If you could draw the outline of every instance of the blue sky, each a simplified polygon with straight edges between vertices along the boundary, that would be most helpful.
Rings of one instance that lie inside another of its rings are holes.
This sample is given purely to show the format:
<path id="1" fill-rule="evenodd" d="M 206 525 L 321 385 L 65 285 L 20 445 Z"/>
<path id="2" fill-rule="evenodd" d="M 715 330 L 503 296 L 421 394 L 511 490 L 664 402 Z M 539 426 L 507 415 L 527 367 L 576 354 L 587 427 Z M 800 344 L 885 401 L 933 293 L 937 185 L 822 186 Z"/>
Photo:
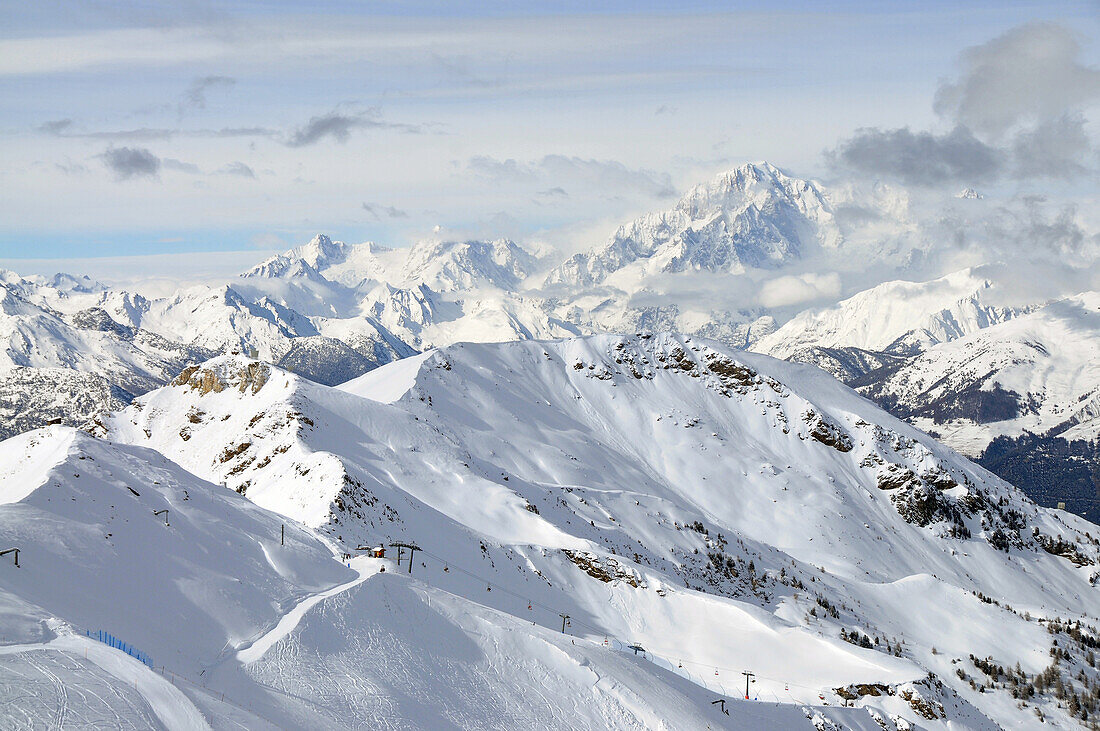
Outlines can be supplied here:
<path id="1" fill-rule="evenodd" d="M 861 128 L 949 134 L 965 113 L 933 108 L 937 90 L 966 72 L 966 53 L 1034 20 L 1053 22 L 1074 38 L 1074 69 L 1098 66 L 1096 3 L 610 3 L 591 13 L 590 3 L 295 3 L 1 2 L 0 8 L 0 259 L 39 259 L 285 248 L 323 230 L 339 238 L 401 245 L 427 235 L 540 238 L 570 248 L 593 244 L 624 218 L 668 204 L 681 189 L 744 161 L 766 159 L 799 174 L 827 177 L 838 173 L 829 155 Z M 1009 149 L 1007 131 L 977 129 L 982 143 Z M 997 184 L 1025 188 L 1035 181 L 1018 176 Z M 1078 127 L 1093 135 L 1084 117 Z"/>

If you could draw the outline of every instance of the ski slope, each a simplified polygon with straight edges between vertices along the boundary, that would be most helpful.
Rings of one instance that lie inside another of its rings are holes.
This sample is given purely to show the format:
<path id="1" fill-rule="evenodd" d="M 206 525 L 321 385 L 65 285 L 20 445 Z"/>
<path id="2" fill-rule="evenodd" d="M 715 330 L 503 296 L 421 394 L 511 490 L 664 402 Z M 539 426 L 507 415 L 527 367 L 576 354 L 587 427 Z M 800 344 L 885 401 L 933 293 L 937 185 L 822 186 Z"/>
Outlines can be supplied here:
<path id="1" fill-rule="evenodd" d="M 1096 544 L 1083 520 L 1037 507 L 1010 486 L 857 396 L 818 370 L 668 334 L 449 347 L 381 368 L 333 390 L 241 357 L 218 358 L 139 400 L 104 424 L 106 437 L 155 449 L 209 482 L 225 484 L 258 504 L 307 524 L 340 545 L 414 540 L 422 547 L 413 578 L 477 604 L 553 630 L 568 613 L 576 634 L 596 642 L 640 643 L 656 663 L 731 699 L 743 694 L 741 669 L 754 671 L 758 697 L 802 705 L 843 702 L 839 689 L 880 684 L 892 690 L 885 696 L 860 696 L 855 703 L 922 724 L 902 692 L 940 703 L 939 725 L 1020 724 L 1036 716 L 1001 689 L 979 691 L 969 656 L 992 657 L 1032 677 L 1048 666 L 1051 635 L 1038 618 L 1096 617 Z M 1048 718 L 1058 713 L 1054 699 L 1037 701 Z M 842 639 L 853 631 L 868 639 L 870 647 Z"/>
<path id="2" fill-rule="evenodd" d="M 566 635 L 474 602 L 399 571 L 382 572 L 383 559 L 353 558 L 349 568 L 332 556 L 328 542 L 224 489 L 189 475 L 151 450 L 108 443 L 56 426 L 4 442 L 5 464 L 23 465 L 3 476 L 0 526 L 21 548 L 21 567 L 3 566 L 0 580 L 0 723 L 6 728 L 109 726 L 115 728 L 455 728 L 525 726 L 549 728 L 703 728 L 724 725 L 810 727 L 817 710 L 803 710 L 799 704 L 740 704 L 726 716 L 712 703 L 715 693 L 614 646 Z M 153 655 L 153 667 L 82 634 L 84 628 L 104 626 Z M 865 710 L 848 709 L 852 728 L 873 728 Z M 161 501 L 172 506 L 168 527 L 152 511 Z M 277 529 L 286 524 L 287 543 L 279 546 Z"/>

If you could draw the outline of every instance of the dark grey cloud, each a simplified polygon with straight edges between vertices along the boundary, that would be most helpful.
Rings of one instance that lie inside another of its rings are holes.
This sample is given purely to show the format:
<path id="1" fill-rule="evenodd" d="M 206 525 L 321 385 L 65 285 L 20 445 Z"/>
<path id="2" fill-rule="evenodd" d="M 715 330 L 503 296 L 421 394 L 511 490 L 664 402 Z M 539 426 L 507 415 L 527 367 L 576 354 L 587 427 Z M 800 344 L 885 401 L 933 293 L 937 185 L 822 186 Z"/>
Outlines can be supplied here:
<path id="1" fill-rule="evenodd" d="M 1058 255 L 1070 255 L 1079 253 L 1091 237 L 1086 233 L 1079 220 L 1078 210 L 1076 204 L 1065 204 L 1051 210 L 1046 199 L 1040 196 L 1029 196 L 1022 199 L 1024 212 L 1016 214 L 1017 225 L 1011 228 L 1019 247 L 1031 249 L 1037 246 Z M 1013 233 L 1006 231 L 1004 236 L 1012 237 Z"/>
<path id="2" fill-rule="evenodd" d="M 1071 178 L 1085 174 L 1089 171 L 1085 164 L 1090 156 L 1092 146 L 1085 130 L 1085 120 L 1082 114 L 1066 114 L 1061 117 L 1041 123 L 1031 129 L 1025 129 L 1017 134 L 1012 144 L 1013 174 L 1019 178 Z"/>
<path id="3" fill-rule="evenodd" d="M 45 122 L 38 126 L 38 130 L 48 134 L 59 135 L 69 128 L 73 125 L 73 120 L 68 118 L 56 120 Z"/>
<path id="4" fill-rule="evenodd" d="M 115 175 L 120 180 L 138 177 L 157 177 L 162 169 L 190 175 L 203 175 L 202 170 L 195 164 L 172 158 L 161 158 L 145 148 L 133 147 L 112 147 L 97 156 Z"/>
<path id="5" fill-rule="evenodd" d="M 1084 111 L 1100 100 L 1100 70 L 1081 63 L 1081 47 L 1074 33 L 1060 25 L 1036 22 L 1019 26 L 986 43 L 966 50 L 962 55 L 959 79 L 941 83 L 933 103 L 936 112 L 954 125 L 951 132 L 944 134 L 903 128 L 890 130 L 863 128 L 826 155 L 837 167 L 875 177 L 891 178 L 910 184 L 931 186 L 962 182 L 983 182 L 1004 176 L 1022 180 L 1075 178 L 1096 169 L 1097 162 Z"/>
<path id="6" fill-rule="evenodd" d="M 384 216 L 391 218 L 408 218 L 409 215 L 407 211 L 392 206 L 363 202 L 361 207 L 375 218 L 380 219 Z"/>
<path id="7" fill-rule="evenodd" d="M 346 143 L 353 129 L 383 129 L 415 134 L 424 132 L 424 126 L 404 123 L 387 122 L 380 119 L 380 110 L 372 109 L 359 113 L 334 112 L 327 114 L 313 117 L 305 124 L 290 132 L 284 144 L 291 147 L 300 147 L 314 144 L 326 138 L 330 138 L 340 143 Z"/>
<path id="8" fill-rule="evenodd" d="M 536 192 L 537 196 L 549 198 L 563 198 L 568 197 L 568 193 L 561 187 L 553 187 L 548 189 Z"/>
<path id="9" fill-rule="evenodd" d="M 908 184 L 923 185 L 934 185 L 947 182 L 966 182 L 987 180 L 1000 174 L 1003 164 L 1001 152 L 980 141 L 961 125 L 943 136 L 927 132 L 913 132 L 908 128 L 885 130 L 874 128 L 859 129 L 851 138 L 842 142 L 830 155 L 833 161 L 842 167 L 859 173 L 896 179 Z"/>
<path id="10" fill-rule="evenodd" d="M 253 169 L 245 163 L 239 161 L 235 161 L 228 164 L 217 171 L 220 174 L 224 174 L 250 178 L 257 178 Z"/>
<path id="11" fill-rule="evenodd" d="M 326 137 L 330 137 L 343 144 L 349 139 L 351 129 L 359 125 L 360 119 L 356 117 L 335 113 L 327 115 L 312 117 L 308 123 L 292 132 L 286 144 L 292 147 L 306 146 L 317 142 Z"/>
<path id="12" fill-rule="evenodd" d="M 1042 196 L 1024 195 L 1009 199 L 1000 205 L 973 209 L 969 206 L 946 206 L 938 218 L 930 218 L 924 225 L 924 237 L 940 245 L 937 254 L 941 256 L 960 251 L 972 251 L 982 260 L 1007 262 L 1025 260 L 1047 259 L 1081 263 L 1097 253 L 1098 236 L 1086 230 L 1076 205 L 1051 202 Z"/>
<path id="13" fill-rule="evenodd" d="M 935 96 L 934 107 L 937 113 L 978 133 L 996 139 L 1021 123 L 1033 124 L 1051 121 L 1100 99 L 1100 69 L 1085 66 L 1081 61 L 1081 47 L 1075 33 L 1064 27 L 1050 23 L 1033 22 L 1017 27 L 986 43 L 969 49 L 962 55 L 962 72 L 958 81 L 942 83 Z"/>
<path id="14" fill-rule="evenodd" d="M 120 147 L 118 148 L 110 148 L 98 156 L 115 175 L 118 179 L 123 180 L 135 177 L 156 177 L 161 167 L 161 160 L 147 149 L 141 148 Z"/>
<path id="15" fill-rule="evenodd" d="M 210 89 L 218 87 L 229 87 L 236 83 L 236 79 L 226 76 L 212 75 L 195 79 L 187 88 L 183 94 L 179 106 L 179 110 L 182 115 L 188 109 L 206 109 L 207 93 Z"/>

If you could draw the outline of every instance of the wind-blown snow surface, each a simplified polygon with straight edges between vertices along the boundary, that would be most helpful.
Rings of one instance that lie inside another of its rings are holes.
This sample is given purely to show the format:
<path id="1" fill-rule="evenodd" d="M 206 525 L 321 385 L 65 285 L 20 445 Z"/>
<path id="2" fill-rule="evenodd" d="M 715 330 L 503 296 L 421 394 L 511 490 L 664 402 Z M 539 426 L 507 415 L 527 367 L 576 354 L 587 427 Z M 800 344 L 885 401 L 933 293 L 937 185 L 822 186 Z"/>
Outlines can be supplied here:
<path id="1" fill-rule="evenodd" d="M 21 549 L 20 567 L 5 564 L 0 575 L 0 723 L 4 728 L 79 727 L 146 728 L 606 728 L 702 728 L 726 723 L 746 727 L 809 727 L 815 713 L 794 705 L 760 704 L 735 708 L 729 717 L 710 704 L 715 694 L 654 665 L 598 643 L 575 639 L 473 603 L 398 573 L 380 574 L 382 560 L 356 558 L 346 567 L 311 533 L 225 489 L 201 481 L 149 449 L 114 445 L 59 426 L 27 433 L 0 444 L 5 472 L 0 477 L 0 531 Z M 152 657 L 147 665 L 82 633 L 103 628 Z M 867 714 L 850 710 L 854 727 L 872 728 Z M 169 509 L 169 525 L 153 512 Z M 277 538 L 285 524 L 285 545 Z"/>
<path id="2" fill-rule="evenodd" d="M 348 571 L 330 559 L 331 553 L 319 539 L 294 524 L 286 525 L 287 550 L 279 552 L 280 525 L 288 522 L 231 493 L 201 481 L 152 450 L 112 445 L 67 428 L 56 427 L 30 432 L 0 443 L 0 535 L 20 550 L 20 568 L 7 563 L 0 581 L 0 664 L 6 701 L 0 705 L 0 724 L 7 728 L 105 724 L 191 727 L 203 715 L 164 679 L 136 660 L 75 633 L 86 630 L 104 630 L 133 645 L 173 671 L 194 676 L 226 650 L 262 633 L 295 598 L 335 582 Z"/>
<path id="3" fill-rule="evenodd" d="M 1008 485 L 855 395 L 819 370 L 670 335 L 454 346 L 379 369 L 334 390 L 246 359 L 226 357 L 185 372 L 175 384 L 144 396 L 104 425 L 110 438 L 155 448 L 203 478 L 232 487 L 265 508 L 289 515 L 347 545 L 410 539 L 422 546 L 412 578 L 543 627 L 560 628 L 560 612 L 572 617 L 573 631 L 597 643 L 641 643 L 655 660 L 727 697 L 739 697 L 742 668 L 757 672 L 754 696 L 789 703 L 839 703 L 838 689 L 882 683 L 884 696 L 844 690 L 885 718 L 896 714 L 927 727 L 982 727 L 984 715 L 1006 727 L 1030 723 L 1036 702 L 1050 718 L 1062 718 L 1048 697 L 1022 706 L 1004 690 L 969 685 L 981 673 L 968 658 L 972 654 L 1032 676 L 1048 666 L 1050 635 L 1038 618 L 1072 617 L 1093 623 L 1100 610 L 1094 582 L 1097 549 L 1082 520 L 1037 507 Z M 875 639 L 865 648 L 839 639 L 842 632 Z M 1087 665 L 1074 653 L 1070 668 Z"/>

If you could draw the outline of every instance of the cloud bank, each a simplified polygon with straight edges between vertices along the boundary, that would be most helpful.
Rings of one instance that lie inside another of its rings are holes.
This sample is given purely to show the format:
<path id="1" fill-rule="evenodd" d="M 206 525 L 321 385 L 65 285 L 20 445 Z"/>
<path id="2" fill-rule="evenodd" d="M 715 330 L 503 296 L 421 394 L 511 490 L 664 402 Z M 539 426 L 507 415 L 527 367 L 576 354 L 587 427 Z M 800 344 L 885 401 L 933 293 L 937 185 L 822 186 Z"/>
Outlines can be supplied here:
<path id="1" fill-rule="evenodd" d="M 1100 100 L 1100 69 L 1083 65 L 1081 45 L 1072 31 L 1056 24 L 1035 22 L 1023 25 L 962 53 L 959 78 L 941 83 L 932 102 L 935 112 L 952 127 L 949 132 L 913 131 L 906 127 L 895 129 L 861 128 L 826 154 L 829 161 L 839 171 L 895 180 L 911 185 L 975 184 L 999 179 L 1030 180 L 1067 180 L 1087 174 L 1096 169 L 1096 152 L 1086 130 L 1086 111 Z"/>

